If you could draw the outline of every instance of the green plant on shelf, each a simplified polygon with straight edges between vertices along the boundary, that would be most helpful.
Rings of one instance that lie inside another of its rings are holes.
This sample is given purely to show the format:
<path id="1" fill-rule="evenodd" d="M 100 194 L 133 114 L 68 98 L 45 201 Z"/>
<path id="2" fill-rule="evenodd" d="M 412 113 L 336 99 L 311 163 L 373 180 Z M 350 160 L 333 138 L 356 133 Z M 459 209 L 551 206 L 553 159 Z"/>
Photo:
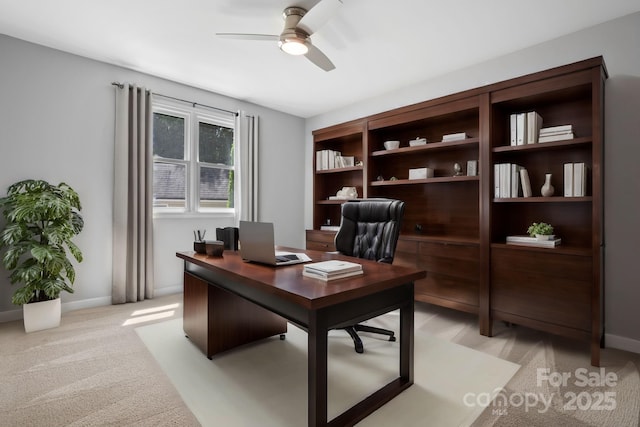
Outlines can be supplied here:
<path id="1" fill-rule="evenodd" d="M 549 235 L 553 235 L 554 230 L 553 226 L 547 223 L 543 222 L 534 222 L 528 227 L 527 232 L 531 237 L 535 237 L 538 235 L 548 236 Z"/>

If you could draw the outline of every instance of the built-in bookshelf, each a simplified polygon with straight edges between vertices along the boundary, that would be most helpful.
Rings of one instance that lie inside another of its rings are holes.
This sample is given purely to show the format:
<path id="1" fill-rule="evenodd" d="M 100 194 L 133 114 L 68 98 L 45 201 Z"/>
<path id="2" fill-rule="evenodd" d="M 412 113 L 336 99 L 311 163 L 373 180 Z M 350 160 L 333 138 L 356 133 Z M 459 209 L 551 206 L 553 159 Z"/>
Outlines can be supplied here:
<path id="1" fill-rule="evenodd" d="M 344 186 L 356 187 L 359 198 L 382 197 L 405 200 L 405 214 L 394 263 L 418 266 L 427 271 L 427 277 L 415 284 L 415 300 L 478 314 L 480 334 L 492 335 L 493 321 L 500 320 L 588 341 L 591 345 L 592 364 L 599 365 L 599 352 L 602 336 L 602 251 L 603 245 L 602 200 L 603 100 L 606 71 L 602 58 L 598 57 L 366 117 L 358 120 L 314 131 L 314 152 L 333 150 L 362 162 L 346 168 L 318 170 L 314 160 L 314 202 L 313 229 L 307 231 L 307 248 L 333 250 L 334 231 L 321 231 L 322 225 L 339 225 L 341 200 L 328 200 Z M 552 248 L 506 244 L 509 236 L 525 235 L 530 223 L 543 221 L 553 225 L 560 244 Z M 517 186 L 509 192 L 496 193 L 499 164 L 508 164 Z M 554 187 L 553 195 L 540 195 L 548 174 Z M 586 172 L 568 181 L 567 164 Z M 525 170 L 530 191 L 525 193 L 520 169 Z M 400 141 L 399 148 L 385 149 L 384 141 Z M 564 182 L 579 189 L 567 193 Z M 523 139 L 518 143 L 518 128 Z M 424 138 L 427 143 L 414 144 Z"/>

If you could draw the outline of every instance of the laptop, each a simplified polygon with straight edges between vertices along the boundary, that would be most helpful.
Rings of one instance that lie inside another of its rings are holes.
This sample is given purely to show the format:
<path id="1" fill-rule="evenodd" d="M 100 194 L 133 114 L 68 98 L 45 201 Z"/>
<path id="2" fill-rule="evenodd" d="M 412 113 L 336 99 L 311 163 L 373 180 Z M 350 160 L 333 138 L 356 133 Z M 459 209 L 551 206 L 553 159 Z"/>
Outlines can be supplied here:
<path id="1" fill-rule="evenodd" d="M 240 252 L 242 258 L 248 261 L 260 263 L 274 266 L 278 266 L 295 264 L 312 261 L 305 253 L 284 252 L 275 250 L 273 223 L 244 221 L 240 221 L 239 228 Z"/>

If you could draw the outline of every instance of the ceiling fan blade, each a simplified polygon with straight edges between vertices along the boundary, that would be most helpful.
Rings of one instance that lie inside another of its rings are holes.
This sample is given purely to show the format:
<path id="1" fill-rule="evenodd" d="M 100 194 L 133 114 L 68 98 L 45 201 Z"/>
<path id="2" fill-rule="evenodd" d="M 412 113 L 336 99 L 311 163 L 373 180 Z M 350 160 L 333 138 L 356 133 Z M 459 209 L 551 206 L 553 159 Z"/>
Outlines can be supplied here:
<path id="1" fill-rule="evenodd" d="M 302 17 L 297 26 L 309 34 L 315 33 L 327 21 L 335 14 L 337 10 L 342 4 L 342 0 L 321 0 Z"/>
<path id="2" fill-rule="evenodd" d="M 335 65 L 331 61 L 324 53 L 310 43 L 307 44 L 309 50 L 304 56 L 317 66 L 325 71 L 330 71 L 335 69 Z"/>
<path id="3" fill-rule="evenodd" d="M 261 34 L 256 34 L 234 33 L 216 33 L 216 36 L 224 38 L 229 38 L 233 39 L 246 40 L 271 41 L 279 41 L 279 35 Z"/>

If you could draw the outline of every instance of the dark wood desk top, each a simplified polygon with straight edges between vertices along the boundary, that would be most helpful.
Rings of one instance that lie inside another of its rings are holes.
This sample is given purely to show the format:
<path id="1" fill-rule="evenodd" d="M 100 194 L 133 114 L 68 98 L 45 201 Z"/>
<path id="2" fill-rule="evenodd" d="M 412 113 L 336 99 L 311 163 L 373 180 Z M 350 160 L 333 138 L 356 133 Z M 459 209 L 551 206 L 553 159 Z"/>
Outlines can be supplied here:
<path id="1" fill-rule="evenodd" d="M 360 259 L 319 251 L 293 249 L 279 246 L 278 250 L 294 252 L 305 252 L 315 262 L 333 259 L 341 259 L 359 263 L 363 266 L 364 274 L 326 282 L 321 280 L 302 276 L 303 264 L 275 267 L 243 261 L 238 251 L 225 251 L 222 257 L 212 257 L 191 251 L 185 252 L 177 252 L 176 256 L 186 261 L 234 279 L 242 278 L 245 285 L 279 296 L 309 309 L 317 309 L 364 296 L 388 289 L 426 277 L 426 273 L 421 270 Z"/>

